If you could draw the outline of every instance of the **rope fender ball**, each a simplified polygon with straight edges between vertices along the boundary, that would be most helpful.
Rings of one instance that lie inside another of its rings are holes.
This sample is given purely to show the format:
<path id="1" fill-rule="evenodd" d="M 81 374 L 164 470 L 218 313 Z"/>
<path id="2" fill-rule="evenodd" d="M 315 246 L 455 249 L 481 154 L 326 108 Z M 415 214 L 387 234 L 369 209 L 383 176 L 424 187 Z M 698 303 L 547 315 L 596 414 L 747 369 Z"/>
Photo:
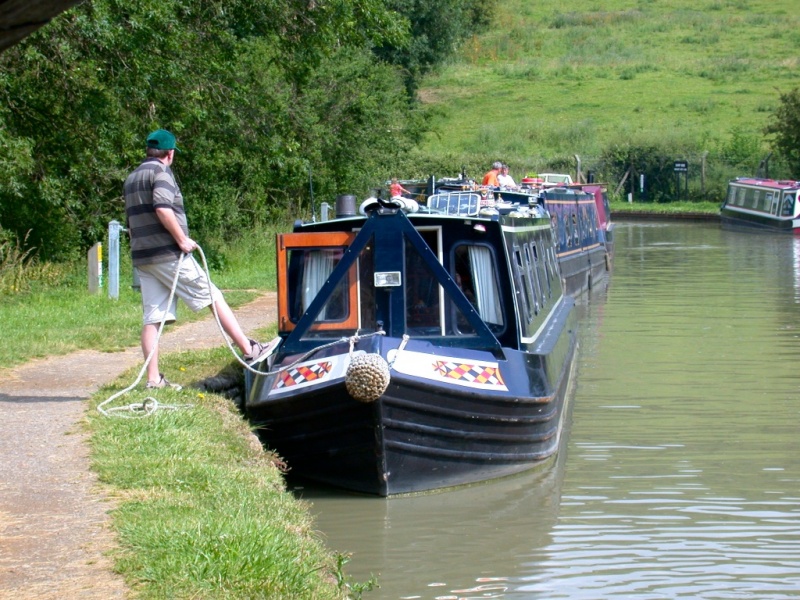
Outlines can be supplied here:
<path id="1" fill-rule="evenodd" d="M 390 372 L 388 364 L 383 357 L 375 353 L 354 353 L 351 357 L 351 361 L 345 376 L 345 384 L 348 392 L 355 400 L 366 403 L 375 401 L 386 391 L 390 381 Z"/>

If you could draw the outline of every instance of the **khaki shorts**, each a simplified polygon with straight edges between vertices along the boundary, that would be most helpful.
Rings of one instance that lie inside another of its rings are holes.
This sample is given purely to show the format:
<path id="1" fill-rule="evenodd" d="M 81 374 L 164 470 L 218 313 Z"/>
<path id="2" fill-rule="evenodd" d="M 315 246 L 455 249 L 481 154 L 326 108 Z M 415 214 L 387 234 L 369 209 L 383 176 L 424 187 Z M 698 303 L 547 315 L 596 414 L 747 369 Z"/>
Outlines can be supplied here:
<path id="1" fill-rule="evenodd" d="M 175 277 L 175 273 L 179 260 L 135 267 L 139 276 L 141 287 L 144 324 L 157 324 L 166 318 L 166 322 L 176 321 L 177 298 L 181 298 L 192 311 L 196 312 L 221 299 L 222 295 L 218 288 L 210 282 L 204 270 L 190 254 L 180 264 L 180 270 L 172 303 L 168 307 L 168 301 Z"/>

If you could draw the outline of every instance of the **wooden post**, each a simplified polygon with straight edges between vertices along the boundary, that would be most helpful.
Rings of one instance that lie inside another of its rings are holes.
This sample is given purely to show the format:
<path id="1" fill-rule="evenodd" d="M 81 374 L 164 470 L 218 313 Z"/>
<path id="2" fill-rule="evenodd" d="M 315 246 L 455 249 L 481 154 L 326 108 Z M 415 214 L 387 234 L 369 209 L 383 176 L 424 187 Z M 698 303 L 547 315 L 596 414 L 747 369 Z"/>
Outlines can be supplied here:
<path id="1" fill-rule="evenodd" d="M 93 294 L 98 292 L 102 287 L 102 243 L 98 242 L 87 252 L 88 268 L 88 291 Z"/>
<path id="2" fill-rule="evenodd" d="M 706 164 L 706 158 L 709 152 L 707 151 L 703 151 L 701 159 L 701 198 L 706 199 L 705 188 Z"/>
<path id="3" fill-rule="evenodd" d="M 619 194 L 631 172 L 631 166 L 625 173 L 622 179 L 616 189 L 614 193 L 615 197 Z"/>

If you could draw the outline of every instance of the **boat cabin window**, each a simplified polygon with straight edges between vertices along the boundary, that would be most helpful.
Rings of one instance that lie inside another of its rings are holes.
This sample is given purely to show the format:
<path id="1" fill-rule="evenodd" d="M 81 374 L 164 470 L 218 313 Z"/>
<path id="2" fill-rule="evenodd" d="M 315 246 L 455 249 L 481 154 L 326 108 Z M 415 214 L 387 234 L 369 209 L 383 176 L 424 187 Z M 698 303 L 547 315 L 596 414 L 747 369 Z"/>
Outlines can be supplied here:
<path id="1" fill-rule="evenodd" d="M 530 247 L 533 259 L 532 264 L 533 269 L 532 271 L 535 281 L 539 299 L 542 306 L 547 305 L 547 299 L 551 294 L 550 283 L 547 279 L 546 268 L 542 257 L 539 252 L 536 242 L 531 242 Z"/>
<path id="2" fill-rule="evenodd" d="M 597 212 L 596 207 L 593 202 L 591 203 L 585 203 L 582 207 L 581 213 L 585 229 L 585 238 L 588 243 L 592 243 L 598 239 L 597 230 Z"/>
<path id="3" fill-rule="evenodd" d="M 410 336 L 427 337 L 446 335 L 475 335 L 475 330 L 465 313 L 440 283 L 429 266 L 410 241 L 405 242 L 405 304 L 407 308 L 406 331 Z M 487 246 L 463 243 L 456 246 L 453 251 L 454 261 L 453 277 L 456 284 L 483 321 L 495 332 L 501 332 L 505 327 L 493 251 Z M 438 229 L 418 229 L 426 244 L 441 261 L 441 243 Z"/>
<path id="4" fill-rule="evenodd" d="M 536 303 L 531 287 L 530 270 L 523 249 L 519 247 L 514 247 L 514 270 L 517 293 L 520 298 L 520 303 L 522 310 L 522 321 L 526 323 L 531 322 L 535 316 L 539 311 L 538 303 Z"/>
<path id="5" fill-rule="evenodd" d="M 771 191 L 766 191 L 765 205 L 770 213 L 777 216 L 780 202 L 780 197 L 779 193 L 774 193 Z"/>
<path id="6" fill-rule="evenodd" d="M 303 315 L 328 279 L 343 255 L 343 248 L 333 249 L 301 249 L 289 251 L 289 296 L 290 318 L 296 322 Z M 334 322 L 343 320 L 349 309 L 347 300 L 346 279 L 340 282 L 330 296 L 317 317 L 317 322 Z"/>
<path id="7" fill-rule="evenodd" d="M 744 206 L 746 193 L 747 189 L 743 187 L 739 187 L 737 191 L 736 200 L 736 204 L 740 206 Z"/>
<path id="8" fill-rule="evenodd" d="M 548 281 L 548 288 L 550 291 L 550 297 L 552 297 L 552 281 L 557 280 L 559 276 L 557 272 L 557 261 L 555 249 L 551 246 L 546 247 L 546 261 Z"/>
<path id="9" fill-rule="evenodd" d="M 772 202 L 771 195 L 765 192 L 764 192 L 763 196 L 761 209 L 765 212 L 770 212 L 772 206 Z"/>
<path id="10" fill-rule="evenodd" d="M 407 334 L 412 335 L 442 335 L 443 324 L 441 307 L 442 289 L 437 280 L 415 247 L 407 239 L 405 249 L 406 299 L 407 315 L 406 322 Z M 438 257 L 440 253 L 439 234 L 438 229 L 429 230 L 419 229 L 418 231 L 434 254 Z"/>
<path id="11" fill-rule="evenodd" d="M 356 265 L 351 266 L 336 282 L 330 277 L 345 254 L 346 249 L 354 235 L 340 232 L 324 233 L 300 233 L 282 234 L 278 236 L 278 286 L 279 332 L 291 332 L 311 307 L 318 295 L 324 291 L 325 300 L 316 315 L 309 331 L 313 335 L 317 332 L 345 331 L 357 328 L 358 320 Z"/>
<path id="12" fill-rule="evenodd" d="M 728 189 L 727 198 L 727 203 L 730 204 L 735 204 L 736 192 L 736 188 L 733 188 L 735 187 L 729 185 Z"/>
<path id="13" fill-rule="evenodd" d="M 757 209 L 761 208 L 760 207 L 759 205 L 761 196 L 761 190 L 751 190 L 752 200 L 752 208 Z"/>
<path id="14" fill-rule="evenodd" d="M 541 290 L 541 284 L 538 278 L 538 274 L 536 270 L 536 264 L 535 257 L 536 253 L 532 243 L 524 245 L 524 255 L 527 271 L 529 275 L 530 285 L 530 292 L 532 297 L 533 303 L 534 314 L 538 314 L 540 310 L 540 305 L 542 297 Z"/>
<path id="15" fill-rule="evenodd" d="M 487 246 L 475 244 L 460 244 L 454 248 L 454 261 L 455 279 L 464 294 L 473 305 L 482 319 L 493 332 L 503 331 L 505 325 L 502 307 L 502 299 L 500 295 L 497 275 L 495 267 L 496 259 L 491 248 Z M 454 305 L 453 309 L 456 313 L 456 325 L 460 333 L 466 334 L 474 332 L 464 316 L 459 314 L 458 308 Z"/>
<path id="16" fill-rule="evenodd" d="M 791 192 L 789 193 L 785 193 L 783 199 L 783 206 L 781 216 L 793 216 L 794 212 L 795 200 L 796 192 Z"/>
<path id="17" fill-rule="evenodd" d="M 580 239 L 580 229 L 578 220 L 577 207 L 574 212 L 571 213 L 572 226 L 573 244 L 576 248 L 581 246 Z"/>

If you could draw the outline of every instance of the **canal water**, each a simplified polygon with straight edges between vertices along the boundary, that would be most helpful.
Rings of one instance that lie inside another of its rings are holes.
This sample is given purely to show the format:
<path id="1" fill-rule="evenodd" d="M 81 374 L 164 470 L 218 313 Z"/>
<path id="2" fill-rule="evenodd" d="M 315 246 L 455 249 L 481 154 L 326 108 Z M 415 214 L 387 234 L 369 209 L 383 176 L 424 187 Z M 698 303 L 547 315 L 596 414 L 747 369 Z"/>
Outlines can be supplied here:
<path id="1" fill-rule="evenodd" d="M 464 489 L 409 498 L 379 499 L 306 486 L 296 493 L 309 500 L 329 548 L 352 555 L 344 571 L 356 582 L 376 577 L 380 587 L 363 595 L 365 599 L 658 599 L 800 599 L 800 237 L 724 232 L 716 223 L 618 223 L 613 273 L 607 286 L 581 300 L 580 346 L 570 422 L 558 459 L 537 472 Z"/>

